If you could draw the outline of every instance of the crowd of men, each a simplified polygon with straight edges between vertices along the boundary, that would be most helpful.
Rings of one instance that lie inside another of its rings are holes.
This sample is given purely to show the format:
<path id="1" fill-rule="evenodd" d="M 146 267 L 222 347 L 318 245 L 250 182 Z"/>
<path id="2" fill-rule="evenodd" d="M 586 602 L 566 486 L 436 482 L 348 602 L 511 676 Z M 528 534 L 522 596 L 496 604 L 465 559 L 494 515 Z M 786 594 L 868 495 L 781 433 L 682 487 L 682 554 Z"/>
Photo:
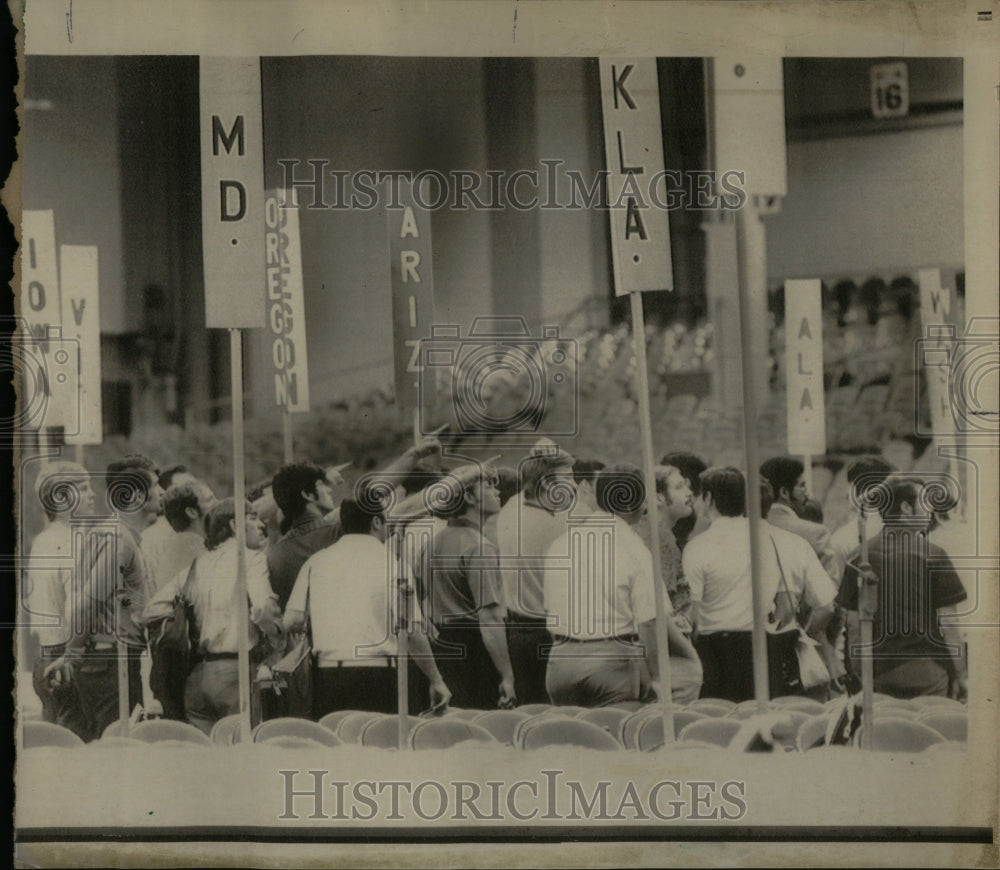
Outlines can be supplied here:
<path id="1" fill-rule="evenodd" d="M 754 697 L 751 641 L 754 618 L 745 476 L 735 467 L 714 467 L 691 453 L 667 453 L 655 471 L 660 577 L 654 568 L 647 498 L 639 468 L 571 455 L 545 438 L 514 468 L 473 461 L 446 469 L 440 442 L 433 437 L 420 441 L 382 471 L 366 473 L 348 488 L 340 465 L 293 462 L 247 493 L 243 594 L 237 571 L 236 505 L 178 465 L 163 471 L 137 453 L 110 464 L 103 476 L 110 514 L 96 523 L 91 475 L 82 466 L 59 460 L 41 467 L 34 486 L 48 522 L 31 544 L 22 600 L 36 645 L 32 679 L 46 718 L 92 741 L 118 721 L 122 708 L 189 721 L 207 734 L 220 718 L 240 711 L 240 641 L 251 650 L 255 718 L 300 715 L 317 719 L 337 709 L 396 712 L 400 635 L 406 635 L 410 712 L 496 708 L 536 702 L 591 707 L 669 697 L 680 704 L 703 696 L 742 701 Z M 925 539 L 933 518 L 913 477 L 897 476 L 881 456 L 865 456 L 849 465 L 847 479 L 856 513 L 838 529 L 828 530 L 806 492 L 803 463 L 787 456 L 770 459 L 761 466 L 760 575 L 772 629 L 796 621 L 816 642 L 830 678 L 809 690 L 815 698 L 857 689 L 861 529 L 878 588 L 875 640 L 875 690 L 900 697 L 935 694 L 966 698 L 964 645 L 940 616 L 967 596 L 946 554 Z M 167 673 L 156 657 L 158 631 L 175 615 L 178 602 L 187 607 L 191 648 L 183 673 Z M 661 581 L 669 675 L 659 673 L 656 583 Z M 281 668 L 291 649 L 309 650 L 295 669 Z M 119 686 L 128 682 L 128 705 L 120 704 Z M 152 644 L 152 674 L 142 665 Z"/>

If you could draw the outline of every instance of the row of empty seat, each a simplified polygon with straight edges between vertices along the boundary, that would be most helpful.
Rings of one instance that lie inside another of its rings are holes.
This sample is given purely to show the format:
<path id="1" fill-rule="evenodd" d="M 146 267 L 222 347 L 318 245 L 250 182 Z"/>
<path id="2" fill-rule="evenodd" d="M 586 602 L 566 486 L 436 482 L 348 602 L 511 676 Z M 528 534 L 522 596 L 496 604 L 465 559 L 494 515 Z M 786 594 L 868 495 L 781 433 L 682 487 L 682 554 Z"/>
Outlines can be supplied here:
<path id="1" fill-rule="evenodd" d="M 665 745 L 663 707 L 636 703 L 618 706 L 586 708 L 537 704 L 510 710 L 451 710 L 444 716 L 428 718 L 406 717 L 403 742 L 410 749 L 444 749 L 463 744 L 490 744 L 528 750 L 564 745 L 599 750 L 655 751 Z M 723 747 L 747 750 L 760 733 L 774 749 L 804 751 L 824 745 L 833 723 L 842 713 L 844 702 L 840 698 L 826 704 L 799 696 L 773 699 L 762 711 L 755 701 L 739 704 L 717 699 L 702 699 L 672 711 L 675 749 Z M 960 746 L 967 741 L 968 725 L 966 707 L 947 698 L 920 698 L 908 701 L 876 696 L 874 749 L 889 751 L 921 751 L 938 744 Z M 288 748 L 319 748 L 346 745 L 391 749 L 399 747 L 400 727 L 398 716 L 355 710 L 332 712 L 318 722 L 293 717 L 264 721 L 253 730 L 252 742 Z M 125 737 L 120 723 L 113 723 L 93 746 L 162 745 L 233 745 L 240 742 L 240 717 L 233 714 L 216 723 L 210 737 L 186 723 L 169 720 L 149 720 L 130 727 Z M 42 721 L 24 722 L 23 748 L 80 746 L 83 742 L 69 730 Z M 860 730 L 853 741 L 860 744 Z"/>

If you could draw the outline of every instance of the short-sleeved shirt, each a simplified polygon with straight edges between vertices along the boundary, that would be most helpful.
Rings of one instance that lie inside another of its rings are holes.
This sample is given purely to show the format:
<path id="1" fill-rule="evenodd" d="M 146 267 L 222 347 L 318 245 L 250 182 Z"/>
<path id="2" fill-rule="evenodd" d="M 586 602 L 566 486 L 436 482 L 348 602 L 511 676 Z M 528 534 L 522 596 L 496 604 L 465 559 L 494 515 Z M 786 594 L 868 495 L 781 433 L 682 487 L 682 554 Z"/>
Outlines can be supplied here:
<path id="1" fill-rule="evenodd" d="M 380 662 L 399 651 L 395 633 L 396 593 L 387 547 L 371 534 L 346 534 L 333 545 L 311 556 L 303 566 L 288 602 L 287 611 L 308 612 L 313 646 L 319 668 L 363 664 L 366 660 Z M 414 600 L 410 619 L 417 623 L 421 620 L 419 607 Z"/>
<path id="2" fill-rule="evenodd" d="M 834 582 L 839 578 L 839 564 L 830 542 L 830 532 L 824 525 L 806 520 L 798 516 L 793 509 L 784 504 L 774 503 L 770 509 L 766 519 L 771 525 L 798 535 L 809 542 L 825 570 Z"/>
<path id="3" fill-rule="evenodd" d="M 275 543 L 267 550 L 267 561 L 272 587 L 278 598 L 279 606 L 284 609 L 303 565 L 313 554 L 336 543 L 342 534 L 338 510 L 331 514 L 321 517 L 304 516 L 298 521 Z"/>
<path id="4" fill-rule="evenodd" d="M 967 594 L 948 556 L 937 546 L 928 542 L 925 549 L 918 545 L 915 534 L 897 532 L 891 535 L 887 529 L 869 544 L 869 562 L 880 580 L 878 588 L 878 608 L 873 625 L 873 670 L 877 676 L 908 660 L 917 659 L 949 659 L 951 655 L 945 644 L 938 621 L 938 611 L 966 600 Z M 847 610 L 858 611 L 858 570 L 850 563 L 845 570 L 837 600 Z"/>
<path id="5" fill-rule="evenodd" d="M 482 534 L 475 521 L 464 518 L 453 518 L 433 539 L 431 547 L 425 551 L 415 569 L 419 587 L 424 590 L 428 619 L 439 627 L 476 621 L 480 610 L 493 606 L 503 606 L 504 600 L 497 547 Z"/>
<path id="6" fill-rule="evenodd" d="M 146 562 L 141 549 L 141 540 L 138 533 L 120 521 L 116 532 L 99 532 L 89 539 L 85 547 L 85 567 L 79 600 L 73 624 L 79 627 L 70 645 L 75 650 L 81 651 L 96 634 L 106 638 L 116 637 L 131 646 L 145 646 L 142 611 L 152 598 L 152 587 Z"/>
<path id="7" fill-rule="evenodd" d="M 545 604 L 549 617 L 549 629 L 553 636 L 578 640 L 595 640 L 636 635 L 640 625 L 656 618 L 652 555 L 642 540 L 623 520 L 602 511 L 585 519 L 579 517 L 569 526 L 561 539 L 553 542 L 546 554 L 546 565 L 543 572 Z M 664 596 L 666 612 L 671 613 L 669 598 Z"/>
<path id="8" fill-rule="evenodd" d="M 753 627 L 753 594 L 750 567 L 749 520 L 745 517 L 719 517 L 713 521 L 709 529 L 689 542 L 682 555 L 686 579 L 690 584 L 697 629 L 702 635 L 725 631 L 750 631 Z M 811 608 L 828 606 L 836 597 L 836 588 L 826 573 L 809 544 L 799 537 L 762 521 L 760 531 L 760 566 L 763 592 L 770 609 L 779 590 L 782 571 L 796 606 L 803 597 Z"/>
<path id="9" fill-rule="evenodd" d="M 502 572 L 503 594 L 509 614 L 537 619 L 544 618 L 543 570 L 540 559 L 556 539 L 565 540 L 567 512 L 554 513 L 531 501 L 518 497 L 510 499 L 497 516 L 496 535 L 498 551 L 505 560 L 520 557 L 524 563 L 518 567 L 505 567 Z"/>
<path id="10" fill-rule="evenodd" d="M 142 547 L 150 572 L 150 578 L 154 592 L 172 579 L 177 573 L 190 567 L 191 563 L 200 555 L 205 552 L 204 539 L 194 531 L 175 532 L 162 516 L 148 529 L 142 533 Z"/>
<path id="11" fill-rule="evenodd" d="M 29 558 L 29 569 L 24 576 L 23 610 L 22 623 L 27 624 L 43 646 L 65 645 L 70 635 L 66 609 L 74 572 L 71 566 L 72 552 L 71 532 L 67 523 L 57 521 L 49 524 L 32 542 Z"/>

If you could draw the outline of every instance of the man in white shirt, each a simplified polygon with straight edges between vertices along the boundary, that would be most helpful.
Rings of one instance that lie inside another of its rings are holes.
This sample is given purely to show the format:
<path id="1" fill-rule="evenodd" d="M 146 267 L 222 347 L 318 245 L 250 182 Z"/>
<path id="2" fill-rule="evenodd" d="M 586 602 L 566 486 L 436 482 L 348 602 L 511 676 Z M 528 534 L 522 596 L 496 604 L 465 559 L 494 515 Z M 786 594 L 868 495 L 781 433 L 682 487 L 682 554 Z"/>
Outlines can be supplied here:
<path id="1" fill-rule="evenodd" d="M 197 482 L 197 478 L 183 465 L 175 465 L 159 473 L 158 481 L 161 489 L 164 493 L 164 501 L 161 505 L 161 511 L 153 523 L 141 531 L 141 547 L 157 589 L 172 577 L 172 573 L 164 576 L 160 582 L 155 582 L 156 566 L 162 553 L 175 537 L 176 533 L 166 516 L 165 503 L 165 494 L 173 487 Z"/>
<path id="2" fill-rule="evenodd" d="M 266 535 L 263 524 L 247 504 L 246 522 L 245 582 L 249 602 L 240 602 L 237 580 L 237 560 L 234 499 L 226 499 L 213 506 L 206 518 L 206 551 L 164 585 L 141 614 L 147 624 L 171 614 L 175 597 L 182 594 L 192 606 L 194 624 L 192 634 L 199 639 L 192 652 L 195 664 L 185 683 L 184 706 L 186 719 L 208 735 L 217 720 L 240 711 L 239 678 L 240 607 L 249 607 L 249 643 L 252 648 L 260 639 L 260 631 L 274 639 L 281 635 L 280 611 L 269 581 L 266 560 L 262 551 Z"/>
<path id="3" fill-rule="evenodd" d="M 699 512 L 711 523 L 706 531 L 689 542 L 682 555 L 684 573 L 690 584 L 696 647 L 704 668 L 703 696 L 740 702 L 754 697 L 752 653 L 753 605 L 750 566 L 750 525 L 745 513 L 745 482 L 742 472 L 732 467 L 717 467 L 706 470 L 700 477 L 701 489 Z M 813 609 L 809 631 L 820 632 L 830 617 L 836 589 L 807 543 L 797 536 L 761 522 L 760 566 L 764 595 L 770 610 L 780 590 L 782 575 L 793 601 L 783 603 L 794 612 L 803 595 Z"/>
<path id="4" fill-rule="evenodd" d="M 549 547 L 543 572 L 544 599 L 554 643 L 547 666 L 546 687 L 553 704 L 595 706 L 652 698 L 659 677 L 652 558 L 650 551 L 625 521 L 600 507 L 629 484 L 627 476 L 608 468 L 597 472 L 595 485 L 578 485 L 578 505 L 564 535 Z M 698 661 L 693 647 L 669 618 L 667 622 L 668 642 L 680 657 Z M 668 616 L 671 612 L 669 598 L 664 597 Z"/>
<path id="5" fill-rule="evenodd" d="M 87 469 L 66 460 L 45 464 L 38 472 L 35 489 L 46 516 L 46 526 L 34 539 L 31 545 L 22 596 L 23 612 L 22 624 L 26 624 L 39 649 L 33 668 L 33 685 L 41 700 L 44 720 L 68 728 L 85 740 L 90 739 L 88 722 L 81 706 L 76 686 L 62 683 L 61 673 L 51 680 L 43 676 L 48 665 L 63 655 L 70 633 L 67 614 L 74 573 L 70 520 L 73 513 L 88 515 L 93 512 L 95 501 Z M 54 562 L 63 562 L 65 567 L 55 567 Z M 42 563 L 45 567 L 35 567 L 32 563 Z"/>
<path id="6" fill-rule="evenodd" d="M 396 595 L 389 561 L 392 557 L 385 546 L 386 532 L 385 517 L 350 498 L 340 505 L 341 539 L 314 554 L 303 564 L 288 601 L 284 623 L 286 631 L 292 631 L 309 622 L 316 665 L 314 673 L 313 716 L 317 719 L 335 710 L 351 709 L 390 713 L 397 712 L 397 665 L 398 641 L 395 632 Z M 409 632 L 409 653 L 430 682 L 430 708 L 437 710 L 445 707 L 452 696 L 440 675 L 425 634 L 417 628 Z M 417 601 L 413 600 L 412 626 L 420 626 L 422 622 Z"/>
<path id="7" fill-rule="evenodd" d="M 154 592 L 181 571 L 189 567 L 196 557 L 205 551 L 204 517 L 218 501 L 210 487 L 197 479 L 192 478 L 179 484 L 175 482 L 166 492 L 163 499 L 163 516 L 142 535 L 143 552 L 149 566 Z M 169 532 L 164 535 L 150 535 L 164 519 L 168 525 Z"/>
<path id="8" fill-rule="evenodd" d="M 830 543 L 830 532 L 821 524 L 802 519 L 798 513 L 809 497 L 804 477 L 804 465 L 800 460 L 790 457 L 776 457 L 764 462 L 760 469 L 761 477 L 772 486 L 774 501 L 766 518 L 770 524 L 801 536 L 809 542 L 833 582 L 837 583 L 840 578 L 840 570 Z"/>
<path id="9" fill-rule="evenodd" d="M 837 561 L 838 576 L 834 579 L 840 579 L 849 559 L 860 547 L 858 521 L 862 503 L 862 489 L 869 489 L 883 483 L 893 471 L 892 466 L 879 456 L 865 456 L 856 460 L 848 467 L 846 475 L 850 493 L 849 503 L 851 507 L 848 518 L 831 534 L 830 545 Z M 865 512 L 865 534 L 866 540 L 874 539 L 880 535 L 883 525 L 879 511 L 868 508 Z"/>

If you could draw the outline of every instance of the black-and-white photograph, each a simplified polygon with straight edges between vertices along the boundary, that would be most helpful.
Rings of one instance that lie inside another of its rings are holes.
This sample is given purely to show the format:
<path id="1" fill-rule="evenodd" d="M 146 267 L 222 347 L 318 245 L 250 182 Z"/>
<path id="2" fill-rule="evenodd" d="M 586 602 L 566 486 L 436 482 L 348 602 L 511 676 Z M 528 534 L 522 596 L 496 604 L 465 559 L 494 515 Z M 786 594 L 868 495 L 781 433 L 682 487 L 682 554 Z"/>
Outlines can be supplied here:
<path id="1" fill-rule="evenodd" d="M 605 3 L 239 4 L 71 4 L 28 3 L 19 97 L 19 205 L 5 203 L 18 230 L 14 320 L 3 340 L 19 397 L 3 433 L 16 458 L 16 861 L 19 866 L 508 866 L 993 865 L 997 832 L 997 455 L 999 450 L 997 28 L 990 11 L 815 3 L 779 9 L 726 4 Z"/>

